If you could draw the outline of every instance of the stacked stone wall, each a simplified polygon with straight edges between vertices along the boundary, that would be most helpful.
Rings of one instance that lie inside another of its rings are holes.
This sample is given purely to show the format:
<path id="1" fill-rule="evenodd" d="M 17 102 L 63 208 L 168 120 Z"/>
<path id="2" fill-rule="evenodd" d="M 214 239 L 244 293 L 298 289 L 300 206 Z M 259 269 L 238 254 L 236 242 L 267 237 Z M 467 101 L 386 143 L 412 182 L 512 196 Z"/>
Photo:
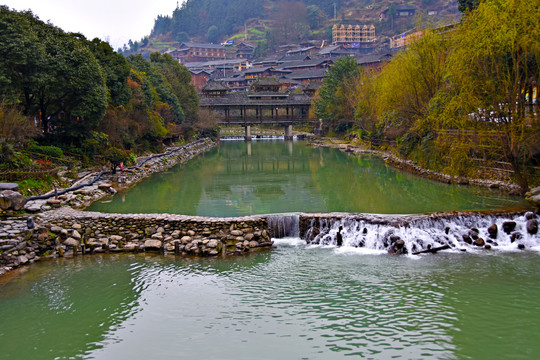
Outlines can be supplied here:
<path id="1" fill-rule="evenodd" d="M 57 235 L 59 248 L 67 252 L 115 252 L 146 251 L 151 250 L 173 252 L 184 255 L 211 256 L 237 254 L 258 250 L 272 246 L 266 217 L 257 216 L 238 218 L 211 218 L 156 214 L 109 214 L 79 211 L 68 208 L 63 208 L 46 214 L 43 219 L 50 227 L 50 232 Z"/>

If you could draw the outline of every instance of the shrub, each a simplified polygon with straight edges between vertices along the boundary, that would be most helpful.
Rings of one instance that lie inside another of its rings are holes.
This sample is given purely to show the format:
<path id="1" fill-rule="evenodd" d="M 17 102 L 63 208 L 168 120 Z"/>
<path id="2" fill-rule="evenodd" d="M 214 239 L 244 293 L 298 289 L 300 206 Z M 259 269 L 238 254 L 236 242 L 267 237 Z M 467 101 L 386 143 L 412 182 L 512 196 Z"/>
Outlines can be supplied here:
<path id="1" fill-rule="evenodd" d="M 111 170 L 112 174 L 116 174 L 116 169 L 122 162 L 126 163 L 129 159 L 128 155 L 122 150 L 115 147 L 110 147 L 105 153 L 105 159 L 109 162 L 111 166 Z"/>
<path id="2" fill-rule="evenodd" d="M 33 144 L 29 146 L 27 150 L 30 152 L 41 154 L 57 158 L 61 158 L 64 157 L 64 153 L 63 153 L 62 149 L 59 148 L 55 146 L 41 146 Z"/>

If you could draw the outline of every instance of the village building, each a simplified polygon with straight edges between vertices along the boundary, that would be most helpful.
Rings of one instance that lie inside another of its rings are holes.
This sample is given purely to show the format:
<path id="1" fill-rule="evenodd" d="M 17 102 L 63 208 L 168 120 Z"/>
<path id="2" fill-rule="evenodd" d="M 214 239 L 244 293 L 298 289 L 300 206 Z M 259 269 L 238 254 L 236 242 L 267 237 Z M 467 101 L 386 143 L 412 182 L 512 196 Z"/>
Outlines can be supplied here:
<path id="1" fill-rule="evenodd" d="M 397 35 L 391 38 L 390 39 L 390 47 L 391 49 L 395 49 L 408 46 L 409 45 L 414 41 L 418 39 L 423 36 L 423 31 L 418 31 L 410 30 L 410 31 Z"/>
<path id="2" fill-rule="evenodd" d="M 242 42 L 237 45 L 236 46 L 236 58 L 243 59 L 253 59 L 253 52 L 255 48 L 255 46 L 251 44 L 244 42 Z"/>
<path id="3" fill-rule="evenodd" d="M 334 45 L 344 45 L 350 47 L 360 47 L 360 44 L 371 43 L 375 42 L 376 38 L 375 33 L 375 29 L 374 25 L 347 25 L 341 24 L 339 27 L 336 23 L 332 29 L 332 40 Z"/>
<path id="4" fill-rule="evenodd" d="M 416 13 L 416 7 L 408 5 L 399 5 L 395 7 L 395 13 L 394 17 L 410 17 L 415 15 Z M 388 19 L 392 16 L 390 12 L 391 8 L 386 9 L 380 13 L 379 18 L 380 21 Z"/>
<path id="5" fill-rule="evenodd" d="M 227 58 L 227 51 L 225 47 L 221 45 L 217 44 L 203 43 L 182 43 L 178 49 L 178 60 L 183 63 L 194 62 L 199 62 L 217 60 L 221 59 L 222 60 Z"/>
<path id="6" fill-rule="evenodd" d="M 202 88 L 206 85 L 211 76 L 212 72 L 213 71 L 205 70 L 189 70 L 189 71 L 191 75 L 191 83 L 195 88 L 197 92 L 201 92 Z"/>

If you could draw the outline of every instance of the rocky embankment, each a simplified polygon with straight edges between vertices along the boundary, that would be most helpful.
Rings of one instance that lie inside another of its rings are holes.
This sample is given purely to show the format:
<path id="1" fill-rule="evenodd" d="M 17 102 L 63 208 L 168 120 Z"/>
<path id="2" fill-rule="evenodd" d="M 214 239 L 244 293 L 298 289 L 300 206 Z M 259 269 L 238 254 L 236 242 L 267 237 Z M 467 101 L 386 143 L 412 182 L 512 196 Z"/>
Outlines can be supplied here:
<path id="1" fill-rule="evenodd" d="M 118 170 L 116 174 L 104 173 L 82 173 L 78 181 L 72 184 L 71 189 L 79 187 L 82 184 L 91 184 L 71 191 L 69 189 L 59 191 L 48 193 L 51 197 L 47 199 L 40 198 L 28 201 L 24 208 L 28 212 L 35 213 L 49 210 L 63 206 L 69 206 L 75 208 L 83 208 L 100 199 L 115 193 L 120 189 L 131 186 L 154 173 L 162 171 L 175 165 L 189 160 L 195 156 L 202 153 L 215 146 L 217 144 L 209 139 L 205 139 L 181 147 L 168 149 L 167 153 L 155 155 L 140 161 L 138 166 L 131 167 L 122 171 Z M 99 177 L 99 181 L 94 181 L 95 177 Z"/>
<path id="2" fill-rule="evenodd" d="M 517 185 L 501 181 L 481 179 L 469 179 L 464 177 L 454 176 L 426 169 L 417 165 L 412 161 L 399 158 L 389 151 L 384 151 L 368 149 L 358 146 L 346 144 L 340 141 L 335 140 L 329 141 L 316 141 L 312 143 L 315 146 L 336 148 L 342 151 L 355 154 L 371 154 L 381 156 L 385 162 L 391 166 L 425 178 L 449 184 L 468 185 L 472 185 L 486 187 L 493 189 L 500 189 L 505 191 L 510 194 L 518 195 L 521 194 L 521 189 Z M 536 206 L 540 205 L 540 201 Z"/>

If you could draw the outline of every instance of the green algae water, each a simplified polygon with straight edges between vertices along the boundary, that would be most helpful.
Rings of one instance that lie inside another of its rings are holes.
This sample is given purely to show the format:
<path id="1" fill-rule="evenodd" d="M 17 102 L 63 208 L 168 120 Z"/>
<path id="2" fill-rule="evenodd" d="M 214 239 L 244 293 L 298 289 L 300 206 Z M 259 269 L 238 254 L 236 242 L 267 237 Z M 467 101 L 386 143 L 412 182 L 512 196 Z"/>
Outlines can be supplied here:
<path id="1" fill-rule="evenodd" d="M 0 280 L 0 359 L 240 359 L 410 359 L 533 359 L 540 357 L 540 260 L 537 252 L 512 252 L 493 255 L 448 253 L 415 258 L 363 254 L 353 249 L 340 249 L 329 247 L 307 247 L 297 239 L 278 240 L 276 249 L 239 258 L 189 259 L 155 255 L 118 255 L 83 257 L 38 263 Z"/>
<path id="2" fill-rule="evenodd" d="M 464 210 L 485 210 L 511 208 L 528 205 L 522 199 L 503 195 L 499 192 L 481 188 L 443 184 L 424 179 L 387 166 L 381 158 L 374 156 L 351 156 L 336 149 L 322 148 L 312 149 L 302 142 L 269 141 L 237 142 L 228 141 L 183 165 L 175 166 L 165 173 L 153 175 L 125 193 L 120 193 L 105 201 L 93 204 L 88 210 L 119 213 L 170 213 L 222 217 L 293 212 L 351 212 L 393 214 L 406 214 Z"/>

